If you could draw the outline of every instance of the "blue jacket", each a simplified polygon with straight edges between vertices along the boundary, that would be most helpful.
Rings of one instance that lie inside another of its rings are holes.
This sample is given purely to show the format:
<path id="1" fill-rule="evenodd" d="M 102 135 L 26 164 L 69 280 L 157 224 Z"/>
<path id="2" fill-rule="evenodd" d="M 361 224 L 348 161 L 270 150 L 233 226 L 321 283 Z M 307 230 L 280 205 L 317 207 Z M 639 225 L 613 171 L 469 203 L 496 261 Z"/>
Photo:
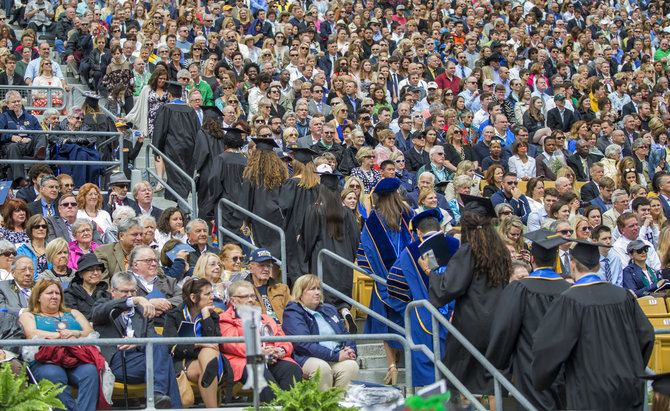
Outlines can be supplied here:
<path id="1" fill-rule="evenodd" d="M 644 285 L 643 279 L 645 276 L 641 267 L 633 263 L 631 263 L 623 269 L 623 288 L 629 289 L 634 292 L 638 298 L 656 290 L 657 286 L 657 282 L 653 282 L 647 286 Z M 660 272 L 655 274 L 658 279 L 662 279 Z"/>
<path id="2" fill-rule="evenodd" d="M 25 256 L 30 257 L 32 261 L 35 268 L 34 275 L 34 280 L 36 281 L 39 275 L 43 271 L 38 271 L 38 267 L 37 256 L 34 250 L 31 245 L 27 244 L 22 244 L 17 250 L 17 256 Z M 52 265 L 49 261 L 46 269 L 53 269 Z"/>
<path id="3" fill-rule="evenodd" d="M 283 318 L 282 327 L 286 335 L 319 335 L 319 331 L 316 319 L 309 313 L 305 310 L 301 304 L 291 301 L 287 305 L 284 311 Z M 339 351 L 331 350 L 322 345 L 317 342 L 293 342 L 294 358 L 302 367 L 309 357 L 318 358 L 330 362 L 339 362 Z M 336 308 L 332 305 L 323 303 L 316 309 L 328 322 L 337 334 L 349 334 L 341 320 Z M 344 345 L 353 349 L 356 351 L 356 345 L 354 341 L 344 341 Z"/>
<path id="4" fill-rule="evenodd" d="M 656 172 L 656 166 L 657 168 L 665 157 L 667 148 L 662 149 L 654 150 L 650 152 L 649 156 L 648 165 L 649 176 L 652 180 Z M 667 166 L 664 170 L 668 170 Z"/>
<path id="5" fill-rule="evenodd" d="M 513 197 L 508 199 L 505 195 L 502 189 L 492 195 L 490 199 L 494 207 L 501 203 L 506 203 L 510 205 L 514 210 L 514 214 L 520 218 L 525 225 L 531 212 L 531 208 L 527 199 L 524 195 L 521 195 L 517 201 Z"/>
<path id="6" fill-rule="evenodd" d="M 38 119 L 24 109 L 18 119 L 13 110 L 6 109 L 0 116 L 0 129 L 25 130 L 43 130 Z M 0 137 L 0 143 L 10 143 L 12 134 L 2 134 Z M 27 137 L 34 138 L 32 134 Z"/>
<path id="7" fill-rule="evenodd" d="M 598 196 L 591 200 L 590 203 L 591 205 L 596 206 L 600 209 L 603 214 L 607 211 L 612 208 L 612 204 L 611 202 L 608 204 L 604 202 L 600 196 Z"/>

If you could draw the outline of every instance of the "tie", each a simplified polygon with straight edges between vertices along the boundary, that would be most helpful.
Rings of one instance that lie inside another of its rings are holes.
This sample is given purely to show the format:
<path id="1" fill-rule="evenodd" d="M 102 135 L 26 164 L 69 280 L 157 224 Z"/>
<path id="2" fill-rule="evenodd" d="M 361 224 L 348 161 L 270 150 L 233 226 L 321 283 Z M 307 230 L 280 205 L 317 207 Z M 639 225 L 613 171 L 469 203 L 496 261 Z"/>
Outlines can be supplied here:
<path id="1" fill-rule="evenodd" d="M 601 261 L 602 262 L 606 281 L 611 282 L 612 280 L 610 265 L 609 261 L 608 259 L 604 257 Z"/>
<path id="2" fill-rule="evenodd" d="M 461 77 L 462 79 L 466 77 L 465 71 L 463 66 L 460 66 L 461 72 Z"/>
<path id="3" fill-rule="evenodd" d="M 21 289 L 21 293 L 22 293 L 25 299 L 27 304 L 28 304 L 31 292 L 31 290 L 29 289 Z"/>
<path id="4" fill-rule="evenodd" d="M 322 103 L 320 102 L 318 103 L 317 104 L 318 110 L 319 112 L 323 112 L 322 107 Z"/>
<path id="5" fill-rule="evenodd" d="M 53 216 L 52 208 L 51 204 L 47 204 L 47 216 L 49 217 Z"/>
<path id="6" fill-rule="evenodd" d="M 566 251 L 563 256 L 563 263 L 565 271 L 565 274 L 570 274 L 570 265 L 569 252 Z"/>

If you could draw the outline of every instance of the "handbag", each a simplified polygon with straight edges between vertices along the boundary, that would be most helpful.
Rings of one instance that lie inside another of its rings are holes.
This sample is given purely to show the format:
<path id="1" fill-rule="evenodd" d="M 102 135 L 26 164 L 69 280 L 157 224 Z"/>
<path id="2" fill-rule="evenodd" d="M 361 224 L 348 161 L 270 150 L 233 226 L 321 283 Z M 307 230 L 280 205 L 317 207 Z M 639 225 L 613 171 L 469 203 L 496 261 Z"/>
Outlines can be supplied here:
<path id="1" fill-rule="evenodd" d="M 190 382 L 187 377 L 185 363 L 185 358 L 182 362 L 182 369 L 180 373 L 177 378 L 182 405 L 183 408 L 190 408 L 194 403 L 194 393 Z"/>

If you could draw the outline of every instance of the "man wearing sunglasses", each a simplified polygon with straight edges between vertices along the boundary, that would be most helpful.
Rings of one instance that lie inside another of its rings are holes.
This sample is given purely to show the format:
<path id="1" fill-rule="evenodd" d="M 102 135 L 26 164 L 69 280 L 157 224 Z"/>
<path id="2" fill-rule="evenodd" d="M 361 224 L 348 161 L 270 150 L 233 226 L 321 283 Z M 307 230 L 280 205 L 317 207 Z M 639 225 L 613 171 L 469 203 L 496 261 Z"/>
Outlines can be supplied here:
<path id="1" fill-rule="evenodd" d="M 46 218 L 49 235 L 47 239 L 47 243 L 56 238 L 62 238 L 68 242 L 74 241 L 71 228 L 77 217 L 77 213 L 78 209 L 75 195 L 71 194 L 65 194 L 58 199 L 58 215 L 52 216 Z M 102 240 L 100 235 L 100 231 L 94 221 L 90 221 L 94 228 L 92 241 L 98 244 L 102 244 Z"/>
<path id="2" fill-rule="evenodd" d="M 527 199 L 521 192 L 517 186 L 517 175 L 514 173 L 508 172 L 503 175 L 502 188 L 491 196 L 491 202 L 493 203 L 494 207 L 501 203 L 509 204 L 514 209 L 514 215 L 520 217 L 524 224 L 526 224 L 531 211 L 530 205 Z"/>
<path id="3" fill-rule="evenodd" d="M 121 206 L 129 206 L 135 209 L 136 205 L 135 201 L 127 197 L 130 181 L 122 171 L 111 174 L 108 185 L 109 192 L 103 199 L 103 209 L 111 214 L 117 208 Z"/>

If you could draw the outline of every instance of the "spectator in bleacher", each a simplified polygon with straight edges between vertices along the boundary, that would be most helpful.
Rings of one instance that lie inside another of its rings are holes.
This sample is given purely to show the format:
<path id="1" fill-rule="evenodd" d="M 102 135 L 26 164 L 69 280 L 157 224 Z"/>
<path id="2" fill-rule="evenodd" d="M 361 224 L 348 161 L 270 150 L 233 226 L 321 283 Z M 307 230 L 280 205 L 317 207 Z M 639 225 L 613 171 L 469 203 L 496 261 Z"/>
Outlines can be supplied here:
<path id="1" fill-rule="evenodd" d="M 171 251 L 182 243 L 176 239 L 172 239 L 167 241 L 160 251 L 160 266 L 165 276 L 173 278 L 180 281 L 186 277 L 191 277 L 192 275 L 194 265 L 190 264 L 190 256 L 188 250 L 184 249 L 179 249 L 174 256 L 167 256 Z"/>
<path id="2" fill-rule="evenodd" d="M 612 251 L 620 260 L 624 268 L 629 264 L 630 257 L 629 252 L 627 247 L 632 241 L 639 240 L 645 243 L 648 247 L 646 258 L 646 264 L 649 265 L 654 272 L 658 271 L 662 269 L 661 262 L 656 251 L 651 243 L 649 242 L 640 235 L 640 224 L 637 215 L 625 210 L 617 219 L 617 228 L 621 235 L 613 243 Z"/>
<path id="3" fill-rule="evenodd" d="M 195 251 L 190 253 L 190 263 L 194 268 L 199 258 L 199 257 L 206 253 L 218 254 L 219 250 L 217 247 L 209 244 L 209 229 L 205 220 L 199 219 L 192 219 L 186 226 L 187 243 L 193 247 Z"/>
<path id="4" fill-rule="evenodd" d="M 306 274 L 296 280 L 291 295 L 291 300 L 286 307 L 285 320 L 282 327 L 287 335 L 314 335 L 347 334 L 348 332 L 340 318 L 335 307 L 322 301 L 321 281 L 314 274 Z M 327 390 L 334 386 L 340 388 L 346 388 L 352 380 L 358 376 L 359 368 L 357 361 L 356 344 L 352 341 L 322 341 L 316 342 L 294 343 L 294 356 L 296 360 L 303 368 L 303 376 L 310 380 L 318 369 L 322 377 L 318 388 L 323 391 Z"/>
<path id="5" fill-rule="evenodd" d="M 72 226 L 77 218 L 77 206 L 76 197 L 72 194 L 63 194 L 58 200 L 58 214 L 51 217 L 47 217 L 47 223 L 49 227 L 49 236 L 47 240 L 49 242 L 56 238 L 61 238 L 68 242 L 68 243 L 74 240 L 72 229 Z M 99 244 L 101 243 L 101 234 L 97 228 L 97 224 L 94 224 L 95 229 L 93 231 L 93 241 Z"/>
<path id="6" fill-rule="evenodd" d="M 78 204 L 77 218 L 82 218 L 87 220 L 91 220 L 97 224 L 98 228 L 102 234 L 114 225 L 108 212 L 102 209 L 102 197 L 100 189 L 95 184 L 89 183 L 85 183 L 79 190 L 77 197 L 77 206 Z"/>
<path id="7" fill-rule="evenodd" d="M 71 282 L 74 276 L 75 269 L 68 267 L 68 262 L 70 255 L 70 253 L 67 241 L 61 238 L 57 238 L 47 244 L 45 253 L 47 260 L 51 265 L 51 268 L 44 271 L 39 274 L 37 280 L 46 279 L 57 281 L 64 284 L 64 288 L 67 288 L 67 283 Z"/>
<path id="8" fill-rule="evenodd" d="M 149 246 L 156 251 L 158 249 L 158 245 L 155 240 L 156 220 L 151 215 L 145 214 L 138 217 L 143 225 L 142 244 Z"/>
<path id="9" fill-rule="evenodd" d="M 43 113 L 43 118 L 41 124 L 43 130 L 51 130 L 60 120 L 60 115 L 57 109 L 53 108 L 47 108 Z M 64 174 L 58 174 L 59 181 L 61 181 L 61 175 L 65 175 L 71 179 L 70 175 Z M 73 184 L 72 190 L 75 188 Z"/>
<path id="10" fill-rule="evenodd" d="M 607 281 L 617 286 L 622 287 L 623 285 L 623 267 L 624 267 L 619 259 L 612 250 L 612 247 L 599 247 L 600 257 L 600 267 L 598 274 L 603 281 Z M 612 233 L 609 227 L 602 225 L 595 227 L 592 231 L 591 236 L 594 242 L 611 246 L 612 244 Z"/>
<path id="11" fill-rule="evenodd" d="M 131 97 L 125 99 L 124 112 L 129 113 L 132 109 L 133 104 L 132 93 L 133 89 L 132 82 L 135 80 L 132 72 L 132 66 L 123 57 L 122 50 L 120 46 L 115 45 L 111 47 L 111 54 L 112 58 L 110 62 L 107 66 L 106 71 L 102 79 L 101 83 L 108 93 L 112 92 L 115 86 L 122 84 L 126 86 L 125 97 Z"/>
<path id="12" fill-rule="evenodd" d="M 46 256 L 46 240 L 48 236 L 48 226 L 45 217 L 40 214 L 37 214 L 30 217 L 26 225 L 26 233 L 31 240 L 17 248 L 17 255 L 25 255 L 31 258 L 35 268 L 34 275 L 36 279 L 40 273 L 52 267 Z"/>
<path id="13" fill-rule="evenodd" d="M 111 299 L 98 299 L 95 303 L 92 313 L 92 322 L 96 331 L 100 333 L 100 338 L 117 338 L 128 337 L 143 338 L 156 336 L 153 319 L 157 315 L 154 307 L 146 298 L 136 295 L 137 279 L 131 272 L 116 272 L 111 279 L 110 289 Z M 154 392 L 156 408 L 181 408 L 181 400 L 172 359 L 166 345 L 156 345 L 153 350 L 154 370 Z M 117 347 L 108 345 L 101 347 L 101 352 L 109 364 L 118 382 L 123 382 L 124 375 L 121 351 L 125 351 L 127 383 L 141 383 L 146 381 L 146 350 L 145 346 L 123 345 Z"/>
<path id="14" fill-rule="evenodd" d="M 94 227 L 90 220 L 79 218 L 71 225 L 72 235 L 75 240 L 69 243 L 70 257 L 67 265 L 71 268 L 77 268 L 79 259 L 84 255 L 93 253 L 96 248 L 101 245 L 92 240 Z"/>
<path id="15" fill-rule="evenodd" d="M 87 62 L 90 54 L 94 47 L 93 42 L 93 37 L 90 31 L 90 20 L 84 17 L 80 19 L 80 25 L 74 30 L 70 31 L 65 53 L 63 55 L 63 60 L 67 62 L 67 67 L 76 78 L 79 78 L 79 65 L 83 62 Z"/>
<path id="16" fill-rule="evenodd" d="M 116 272 L 128 270 L 128 266 L 127 257 L 134 248 L 142 243 L 143 226 L 139 219 L 136 217 L 122 219 L 117 226 L 119 241 L 114 243 L 102 245 L 96 249 L 95 254 L 105 265 L 105 269 L 103 273 L 103 281 L 108 282 L 110 277 Z"/>
<path id="17" fill-rule="evenodd" d="M 39 190 L 40 196 L 34 201 L 28 204 L 28 208 L 30 211 L 30 215 L 35 215 L 39 214 L 46 217 L 57 216 L 59 215 L 56 205 L 56 200 L 58 199 L 60 187 L 59 183 L 56 177 L 52 175 L 46 175 L 41 177 Z"/>
<path id="18" fill-rule="evenodd" d="M 29 156 L 39 160 L 45 159 L 46 155 L 46 134 L 37 134 L 33 135 L 24 131 L 33 130 L 41 130 L 39 120 L 25 110 L 23 106 L 21 96 L 19 92 L 15 90 L 11 90 L 6 93 L 5 99 L 7 103 L 7 108 L 0 116 L 0 129 L 4 129 L 17 130 L 17 133 L 5 133 L 0 136 L 0 152 L 8 159 L 20 160 L 25 156 Z M 24 164 L 10 164 L 10 178 L 14 180 L 25 177 Z"/>
<path id="19" fill-rule="evenodd" d="M 26 69 L 31 60 L 32 54 L 32 50 L 26 49 L 21 51 L 20 59 L 17 59 L 16 69 L 16 73 L 20 75 L 22 80 L 24 85 L 25 83 L 24 76 L 26 72 Z"/>
<path id="20" fill-rule="evenodd" d="M 14 259 L 10 267 L 11 279 L 0 282 L 0 305 L 9 313 L 18 317 L 23 310 L 28 307 L 28 302 L 35 279 L 34 273 L 35 267 L 30 257 L 17 255 Z"/>
<path id="21" fill-rule="evenodd" d="M 243 274 L 243 278 L 246 278 L 249 272 L 244 266 L 245 262 L 245 255 L 242 249 L 238 244 L 228 243 L 223 246 L 219 252 L 219 256 L 223 265 L 223 280 L 227 281 L 236 274 Z"/>
<path id="22" fill-rule="evenodd" d="M 286 342 L 279 342 L 275 343 L 265 343 L 262 349 L 264 354 L 270 358 L 264 373 L 266 380 L 274 382 L 283 390 L 290 390 L 296 381 L 300 381 L 303 374 L 301 369 L 291 357 L 293 350 L 293 344 Z M 231 307 L 221 315 L 220 320 L 221 335 L 225 337 L 243 336 L 242 321 L 235 310 L 240 306 L 257 304 L 254 286 L 245 281 L 237 281 L 230 285 Z M 253 377 L 246 372 L 247 360 L 244 343 L 222 344 L 222 349 L 232 368 L 235 381 L 244 382 Z M 269 326 L 273 335 L 284 335 L 283 330 L 273 318 L 264 313 L 261 319 L 261 324 Z M 265 403 L 272 401 L 276 396 L 267 386 L 260 393 L 260 400 Z"/>
<path id="23" fill-rule="evenodd" d="M 0 281 L 10 280 L 12 277 L 10 273 L 10 267 L 15 258 L 17 254 L 15 245 L 9 241 L 3 238 L 4 239 L 0 239 Z"/>
<path id="24" fill-rule="evenodd" d="M 219 406 L 217 399 L 217 392 L 220 384 L 227 381 L 230 385 L 233 379 L 226 374 L 231 372 L 229 362 L 220 354 L 220 344 L 180 344 L 175 346 L 173 350 L 175 373 L 185 369 L 189 380 L 198 384 L 201 397 L 206 407 L 215 408 Z M 211 284 L 206 280 L 199 278 L 194 278 L 187 281 L 184 285 L 182 292 L 183 303 L 176 309 L 168 313 L 163 334 L 166 337 L 177 337 L 183 322 L 200 324 L 193 331 L 193 336 L 200 337 L 220 337 L 219 317 L 213 304 L 213 293 Z M 233 389 L 228 385 L 227 389 Z"/>
<path id="25" fill-rule="evenodd" d="M 129 218 L 136 217 L 136 213 L 131 207 L 125 206 L 118 206 L 112 214 L 112 218 L 113 226 L 107 230 L 105 232 L 102 236 L 102 243 L 107 244 L 119 241 L 118 240 L 118 231 L 117 226 L 121 219 L 125 218 Z"/>
<path id="26" fill-rule="evenodd" d="M 111 299 L 109 292 L 107 283 L 102 281 L 102 272 L 104 269 L 104 264 L 100 262 L 94 254 L 87 254 L 80 259 L 77 268 L 69 285 L 65 291 L 65 297 L 66 305 L 81 312 L 87 320 L 92 321 L 92 309 L 98 299 Z"/>
<path id="27" fill-rule="evenodd" d="M 63 87 L 63 83 L 61 81 L 55 74 L 52 61 L 47 59 L 42 59 L 39 64 L 38 75 L 35 77 L 30 85 L 37 87 Z M 33 90 L 32 95 L 35 107 L 46 107 L 50 104 L 48 100 L 49 96 L 48 90 L 44 89 Z M 57 90 L 53 90 L 50 95 L 51 97 L 51 105 L 58 107 L 63 107 L 63 93 Z M 39 110 L 34 110 L 32 114 L 39 114 Z"/>
<path id="28" fill-rule="evenodd" d="M 181 287 L 178 286 L 177 280 L 162 273 L 158 272 L 159 262 L 153 249 L 147 246 L 141 245 L 135 247 L 128 257 L 129 269 L 135 276 L 137 280 L 137 295 L 146 297 L 149 301 L 156 309 L 157 315 L 161 315 L 182 303 Z M 158 325 L 162 324 L 163 319 L 157 317 L 156 324 Z"/>
<path id="29" fill-rule="evenodd" d="M 131 205 L 134 209 L 137 215 L 150 215 L 157 221 L 164 210 L 154 206 L 152 203 L 153 199 L 153 189 L 148 181 L 141 181 L 133 186 L 132 193 L 135 202 Z"/>
<path id="30" fill-rule="evenodd" d="M 61 173 L 57 177 L 60 187 L 60 196 L 73 193 L 75 186 L 71 176 L 67 174 Z"/>
<path id="31" fill-rule="evenodd" d="M 21 199 L 27 203 L 29 203 L 35 200 L 39 194 L 39 182 L 44 175 L 52 175 L 51 167 L 46 164 L 33 164 L 28 171 L 28 177 L 31 184 L 22 188 L 16 192 L 16 198 Z"/>
<path id="32" fill-rule="evenodd" d="M 48 42 L 45 41 L 40 43 L 38 49 L 39 57 L 31 60 L 26 69 L 24 76 L 24 80 L 27 85 L 33 85 L 34 79 L 38 77 L 41 65 L 41 60 L 44 59 L 49 61 L 52 63 L 51 67 L 53 71 L 53 75 L 59 80 L 66 91 L 70 91 L 70 88 L 64 80 L 63 74 L 57 62 L 50 58 L 51 49 Z"/>
<path id="33" fill-rule="evenodd" d="M 2 227 L 0 227 L 0 237 L 5 239 L 16 245 L 19 245 L 30 241 L 25 231 L 26 223 L 30 216 L 31 215 L 27 205 L 23 200 L 16 198 L 12 199 L 7 199 L 2 207 Z"/>
<path id="34" fill-rule="evenodd" d="M 89 54 L 88 61 L 81 63 L 80 71 L 84 81 L 87 83 L 89 88 L 95 92 L 97 92 L 98 86 L 103 75 L 103 56 L 109 51 L 106 49 L 107 41 L 104 35 L 98 35 L 93 42 L 95 47 Z"/>
<path id="35" fill-rule="evenodd" d="M 269 251 L 265 249 L 260 248 L 253 251 L 249 259 L 249 274 L 245 280 L 253 284 L 257 299 L 264 313 L 273 318 L 281 324 L 283 316 L 283 312 L 290 298 L 290 291 L 287 285 L 279 282 L 272 278 L 272 266 L 274 259 Z"/>
<path id="36" fill-rule="evenodd" d="M 185 244 L 187 238 L 184 227 L 185 217 L 183 213 L 176 207 L 170 207 L 163 211 L 163 212 L 159 218 L 157 224 L 157 230 L 155 237 L 160 250 L 167 241 L 171 239 L 176 239 Z"/>
<path id="37" fill-rule="evenodd" d="M 25 86 L 24 77 L 15 71 L 17 62 L 16 56 L 10 55 L 5 60 L 5 71 L 0 74 L 0 85 L 19 86 Z"/>
<path id="38" fill-rule="evenodd" d="M 109 213 L 111 213 L 118 207 L 123 205 L 135 208 L 135 202 L 131 199 L 127 197 L 130 181 L 122 171 L 118 171 L 111 174 L 108 183 L 108 193 L 103 198 L 103 209 Z"/>
<path id="39" fill-rule="evenodd" d="M 51 34 L 55 37 L 54 44 L 57 53 L 61 54 L 65 53 L 65 47 L 67 46 L 68 36 L 69 32 L 74 28 L 74 21 L 76 12 L 74 7 L 67 7 L 63 16 L 59 17 L 55 23 Z"/>
<path id="40" fill-rule="evenodd" d="M 84 338 L 94 331 L 87 319 L 78 311 L 65 307 L 63 292 L 60 282 L 51 280 L 41 280 L 36 284 L 30 297 L 29 308 L 21 314 L 19 320 L 24 330 L 26 339 L 38 338 L 57 339 Z M 67 409 L 92 410 L 96 408 L 100 389 L 99 385 L 100 377 L 95 364 L 88 361 L 79 361 L 77 366 L 67 368 L 56 363 L 48 363 L 44 361 L 36 361 L 30 365 L 30 369 L 36 380 L 46 379 L 65 386 L 65 390 L 57 396 Z M 73 398 L 69 384 L 78 388 L 77 400 Z M 90 348 L 98 352 L 95 347 Z"/>
<path id="41" fill-rule="evenodd" d="M 24 17 L 28 20 L 28 24 L 27 28 L 34 30 L 36 33 L 43 32 L 50 32 L 52 26 L 54 15 L 52 3 L 44 0 L 33 0 L 28 3 L 24 12 Z"/>
<path id="42" fill-rule="evenodd" d="M 517 177 L 515 173 L 508 172 L 504 174 L 501 189 L 495 193 L 490 197 L 493 204 L 495 206 L 501 203 L 506 203 L 510 205 L 514 211 L 514 215 L 518 216 L 526 225 L 531 210 L 527 199 L 517 187 Z"/>

